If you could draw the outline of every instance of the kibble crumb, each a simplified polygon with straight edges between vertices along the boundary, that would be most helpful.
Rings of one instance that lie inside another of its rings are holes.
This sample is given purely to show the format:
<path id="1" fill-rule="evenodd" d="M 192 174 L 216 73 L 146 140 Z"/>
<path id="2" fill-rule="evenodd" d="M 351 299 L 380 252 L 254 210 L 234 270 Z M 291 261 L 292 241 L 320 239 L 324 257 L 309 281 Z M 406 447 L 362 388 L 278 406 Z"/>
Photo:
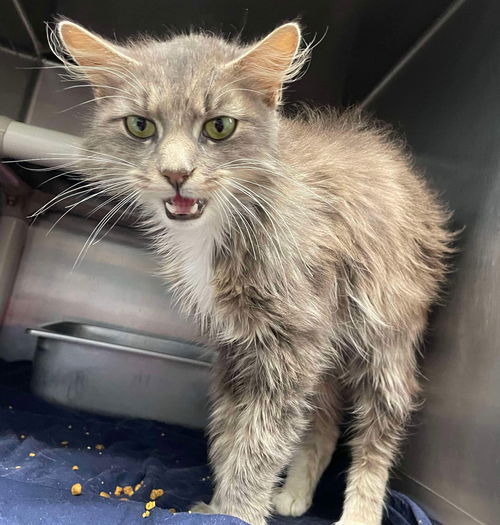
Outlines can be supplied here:
<path id="1" fill-rule="evenodd" d="M 15 466 L 15 469 L 21 469 L 21 466 Z"/>
<path id="2" fill-rule="evenodd" d="M 146 511 L 147 510 L 152 510 L 156 505 L 155 501 L 150 501 L 145 504 Z"/>
<path id="3" fill-rule="evenodd" d="M 30 456 L 28 457 L 35 457 L 36 455 L 36 453 L 32 452 L 31 451 L 28 455 Z"/>
<path id="4" fill-rule="evenodd" d="M 120 501 L 131 501 L 127 498 L 121 497 L 123 498 L 119 498 Z"/>
<path id="5" fill-rule="evenodd" d="M 177 512 L 175 508 L 169 508 L 168 511 L 173 514 L 177 514 L 175 513 Z"/>
<path id="6" fill-rule="evenodd" d="M 103 449 L 104 451 L 105 446 L 102 444 L 99 444 L 95 445 L 96 450 L 102 451 Z"/>
<path id="7" fill-rule="evenodd" d="M 145 518 L 149 517 L 150 515 L 150 511 L 146 510 L 147 511 L 143 512 L 142 517 Z"/>
<path id="8" fill-rule="evenodd" d="M 131 497 L 134 493 L 134 491 L 132 487 L 130 486 L 125 486 L 123 489 L 123 493 L 128 496 Z"/>
<path id="9" fill-rule="evenodd" d="M 69 442 L 67 441 L 62 441 L 59 443 L 63 446 L 68 446 Z"/>
<path id="10" fill-rule="evenodd" d="M 102 497 L 106 498 L 110 498 L 110 497 L 109 493 L 102 491 L 98 494 Z"/>
<path id="11" fill-rule="evenodd" d="M 150 500 L 154 500 L 160 497 L 164 494 L 164 490 L 160 488 L 161 489 L 152 489 L 150 493 Z"/>
<path id="12" fill-rule="evenodd" d="M 73 471 L 79 470 L 79 467 L 77 465 L 73 465 L 72 468 Z"/>
<path id="13" fill-rule="evenodd" d="M 114 495 L 117 496 L 121 495 L 123 491 L 123 488 L 120 486 L 116 486 L 115 488 Z"/>
<path id="14" fill-rule="evenodd" d="M 71 494 L 75 496 L 81 495 L 82 491 L 82 485 L 79 483 L 75 483 L 77 484 L 73 484 L 71 488 Z"/>
<path id="15" fill-rule="evenodd" d="M 135 493 L 136 492 L 141 488 L 142 484 L 142 482 L 138 483 L 137 483 L 134 488 Z"/>

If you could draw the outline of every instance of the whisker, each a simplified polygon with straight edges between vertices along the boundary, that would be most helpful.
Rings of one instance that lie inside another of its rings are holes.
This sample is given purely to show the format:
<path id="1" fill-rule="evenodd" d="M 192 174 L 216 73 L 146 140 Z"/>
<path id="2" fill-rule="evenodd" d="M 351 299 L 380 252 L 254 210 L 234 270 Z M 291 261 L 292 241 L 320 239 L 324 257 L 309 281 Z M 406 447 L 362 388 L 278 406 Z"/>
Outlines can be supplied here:
<path id="1" fill-rule="evenodd" d="M 301 251 L 296 239 L 296 236 L 289 226 L 290 222 L 290 218 L 285 218 L 277 208 L 263 196 L 258 195 L 253 191 L 248 188 L 246 188 L 239 184 L 234 180 L 226 180 L 227 183 L 232 184 L 235 188 L 239 189 L 252 198 L 259 204 L 268 217 L 275 231 L 276 236 L 279 237 L 276 228 L 276 223 L 280 228 L 281 232 L 286 235 L 287 230 L 289 234 L 288 241 L 294 244 L 295 249 L 308 273 L 311 273 L 306 262 L 301 253 Z M 263 206 L 260 198 L 269 205 L 273 212 L 279 216 L 281 220 L 276 222 L 265 206 Z M 284 253 L 281 248 L 281 255 L 284 257 Z"/>
<path id="2" fill-rule="evenodd" d="M 64 91 L 80 88 L 98 88 L 109 89 L 121 92 L 127 94 L 125 95 L 129 95 L 129 92 L 120 88 L 113 86 L 106 85 L 100 84 L 93 84 L 91 85 L 87 83 L 82 84 L 74 85 L 73 85 L 65 87 L 63 90 Z"/>
<path id="3" fill-rule="evenodd" d="M 246 231 L 248 236 L 248 240 L 251 246 L 253 255 L 255 260 L 257 260 L 257 252 L 255 244 L 257 240 L 255 236 L 255 232 L 253 232 L 253 237 L 250 232 L 252 225 L 245 217 L 237 208 L 237 207 L 231 204 L 229 200 L 227 200 L 228 204 L 232 205 L 234 210 L 241 219 L 243 221 L 243 225 Z M 227 197 L 233 198 L 237 203 L 242 204 L 234 195 L 225 188 L 221 186 L 221 189 L 227 193 Z M 243 241 L 245 241 L 245 237 L 243 235 Z M 247 210 L 249 209 L 245 207 Z"/>
<path id="4" fill-rule="evenodd" d="M 80 103 L 74 105 L 59 111 L 57 113 L 61 114 L 77 108 L 88 104 L 94 102 L 101 100 L 113 98 L 120 98 L 125 99 L 131 101 L 135 103 L 137 101 L 136 100 L 130 97 L 119 95 L 104 95 L 102 96 L 97 96 L 93 98 Z"/>
<path id="5" fill-rule="evenodd" d="M 95 240 L 92 244 L 92 246 L 93 246 L 97 244 L 103 240 L 110 232 L 114 227 L 126 214 L 131 214 L 138 205 L 138 201 L 134 198 L 129 204 L 127 207 L 119 216 L 100 238 Z"/>
<path id="6" fill-rule="evenodd" d="M 88 251 L 96 237 L 109 220 L 125 205 L 129 202 L 129 200 L 136 197 L 139 193 L 138 191 L 126 197 L 116 205 L 101 219 L 93 230 L 84 244 L 77 257 L 73 266 L 73 270 L 75 269 Z"/>
<path id="7" fill-rule="evenodd" d="M 46 235 L 50 234 L 55 227 L 66 215 L 72 211 L 78 206 L 91 199 L 99 196 L 99 195 L 107 193 L 109 190 L 107 187 L 106 189 L 96 193 L 92 193 L 91 195 L 85 197 L 76 203 L 72 204 L 73 205 L 66 206 L 66 210 L 54 223 L 48 231 Z M 111 197 L 103 204 L 98 207 L 99 209 L 104 205 L 110 202 L 117 197 Z M 97 211 L 95 209 L 86 217 L 88 217 Z M 117 195 L 120 195 L 127 191 L 127 187 L 126 189 Z"/>
<path id="8" fill-rule="evenodd" d="M 59 173 L 52 177 L 43 181 L 36 187 L 37 189 L 41 187 L 45 184 L 60 177 L 71 175 L 76 175 L 73 177 L 68 177 L 73 180 L 77 180 L 83 177 L 87 180 L 97 180 L 97 177 L 90 177 L 87 175 L 84 176 L 79 173 L 79 171 L 73 170 L 69 170 L 71 171 L 66 171 L 62 173 Z M 87 168 L 86 172 L 109 171 L 109 167 L 96 167 L 94 168 Z M 129 171 L 128 168 L 113 168 L 113 173 L 125 172 Z"/>

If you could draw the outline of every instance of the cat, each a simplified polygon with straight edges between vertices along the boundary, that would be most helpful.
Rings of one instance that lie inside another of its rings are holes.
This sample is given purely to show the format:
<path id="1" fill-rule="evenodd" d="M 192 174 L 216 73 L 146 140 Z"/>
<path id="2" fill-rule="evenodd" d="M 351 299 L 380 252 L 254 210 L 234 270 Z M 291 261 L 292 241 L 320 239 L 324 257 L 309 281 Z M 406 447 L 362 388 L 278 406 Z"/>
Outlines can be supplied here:
<path id="1" fill-rule="evenodd" d="M 90 189 L 120 197 L 114 215 L 136 205 L 158 255 L 161 271 L 184 309 L 218 348 L 212 392 L 213 407 L 208 432 L 215 487 L 211 502 L 194 505 L 194 512 L 231 514 L 253 525 L 263 525 L 272 513 L 298 517 L 309 509 L 316 486 L 335 449 L 343 412 L 349 411 L 352 458 L 339 525 L 381 525 L 388 475 L 419 393 L 415 352 L 425 327 L 429 307 L 435 300 L 447 271 L 452 236 L 447 227 L 449 214 L 414 168 L 410 154 L 387 126 L 365 119 L 358 110 L 305 109 L 288 118 L 281 109 L 285 86 L 299 75 L 310 56 L 310 45 L 301 46 L 301 28 L 294 22 L 283 24 L 262 39 L 247 45 L 203 32 L 177 35 L 164 42 L 144 37 L 119 46 L 68 20 L 60 20 L 50 38 L 51 46 L 73 78 L 83 79 L 93 86 L 96 105 L 85 133 L 80 165 Z M 286 467 L 288 476 L 281 487 L 277 482 Z"/>

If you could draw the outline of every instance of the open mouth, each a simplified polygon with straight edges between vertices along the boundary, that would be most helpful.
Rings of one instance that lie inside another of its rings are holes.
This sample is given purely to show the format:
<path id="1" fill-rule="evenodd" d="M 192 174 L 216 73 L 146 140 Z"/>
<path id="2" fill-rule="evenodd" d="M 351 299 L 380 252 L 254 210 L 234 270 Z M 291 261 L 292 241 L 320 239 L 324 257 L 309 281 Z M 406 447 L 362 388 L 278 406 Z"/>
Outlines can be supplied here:
<path id="1" fill-rule="evenodd" d="M 178 192 L 174 197 L 165 200 L 164 202 L 167 218 L 174 220 L 190 220 L 199 218 L 202 214 L 206 205 L 206 199 L 195 199 L 181 196 Z"/>

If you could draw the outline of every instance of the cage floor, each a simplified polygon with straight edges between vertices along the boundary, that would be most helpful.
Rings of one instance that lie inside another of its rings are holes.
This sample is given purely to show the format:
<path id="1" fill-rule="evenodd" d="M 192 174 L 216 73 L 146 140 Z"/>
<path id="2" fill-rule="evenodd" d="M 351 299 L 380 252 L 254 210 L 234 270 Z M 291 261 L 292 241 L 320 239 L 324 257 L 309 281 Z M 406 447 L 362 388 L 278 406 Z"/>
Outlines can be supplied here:
<path id="1" fill-rule="evenodd" d="M 152 523 L 237 525 L 240 520 L 226 516 L 211 516 L 188 514 L 187 510 L 194 501 L 209 500 L 212 488 L 206 453 L 206 441 L 202 432 L 152 421 L 107 418 L 52 405 L 30 394 L 29 389 L 30 364 L 0 362 L 0 523 L 31 525 L 41 525 L 111 523 L 115 524 Z M 344 447 L 340 447 L 319 486 L 313 507 L 307 515 L 300 518 L 274 517 L 271 525 L 330 525 L 340 514 L 345 470 L 349 463 Z M 384 525 L 433 525 L 421 509 L 406 497 L 392 490 L 389 496 Z M 146 522 L 142 515 L 152 489 L 161 489 L 165 492 L 157 500 Z M 131 495 L 114 495 L 116 486 L 123 487 L 130 486 L 135 492 Z M 71 495 L 71 486 L 78 483 L 82 485 L 82 495 Z M 175 509 L 175 515 L 168 509 Z"/>

